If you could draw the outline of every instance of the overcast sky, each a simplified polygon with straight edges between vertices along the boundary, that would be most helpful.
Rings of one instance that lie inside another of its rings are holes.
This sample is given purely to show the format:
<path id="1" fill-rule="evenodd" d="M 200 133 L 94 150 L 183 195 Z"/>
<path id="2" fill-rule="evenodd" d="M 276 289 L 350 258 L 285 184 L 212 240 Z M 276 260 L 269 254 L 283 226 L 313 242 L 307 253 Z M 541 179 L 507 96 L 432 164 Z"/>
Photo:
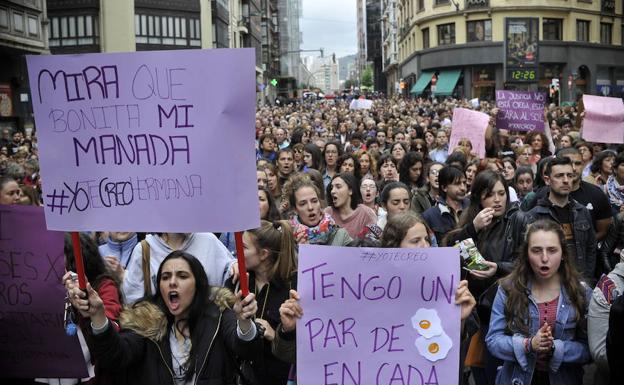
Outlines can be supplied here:
<path id="1" fill-rule="evenodd" d="M 300 27 L 303 34 L 303 43 L 300 49 L 313 49 L 324 48 L 325 55 L 330 55 L 335 52 L 337 57 L 341 57 L 357 53 L 357 19 L 356 0 L 303 0 L 302 18 L 300 21 Z M 307 53 L 303 52 L 302 56 L 318 56 L 315 52 Z"/>

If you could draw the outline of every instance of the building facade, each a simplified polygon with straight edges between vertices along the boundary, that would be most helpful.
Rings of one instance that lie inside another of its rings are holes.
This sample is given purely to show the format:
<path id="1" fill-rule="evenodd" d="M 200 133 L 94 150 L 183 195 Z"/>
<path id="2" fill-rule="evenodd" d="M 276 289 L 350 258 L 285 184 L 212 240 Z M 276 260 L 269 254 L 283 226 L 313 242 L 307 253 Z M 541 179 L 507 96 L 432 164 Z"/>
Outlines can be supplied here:
<path id="1" fill-rule="evenodd" d="M 554 78 L 559 84 L 559 93 L 551 99 L 555 102 L 577 100 L 583 93 L 624 96 L 624 77 L 623 2 L 610 0 L 526 0 L 515 2 L 503 0 L 398 0 L 399 50 L 399 75 L 406 84 L 405 91 L 414 95 L 427 94 L 473 98 L 493 99 L 495 89 L 525 89 L 549 91 Z"/>
<path id="2" fill-rule="evenodd" d="M 397 23 L 396 0 L 382 0 L 382 6 L 381 10 L 382 14 L 381 24 L 382 44 L 382 72 L 387 84 L 385 89 L 386 95 L 391 96 L 400 91 L 399 86 L 400 81 L 398 67 L 398 56 L 397 33 L 398 26 Z"/>
<path id="3" fill-rule="evenodd" d="M 301 68 L 300 50 L 302 39 L 299 23 L 302 9 L 302 0 L 278 0 L 280 47 L 282 54 L 281 61 L 281 76 L 286 77 L 291 77 L 297 79 L 298 83 L 301 83 Z"/>
<path id="4" fill-rule="evenodd" d="M 386 84 L 385 77 L 382 70 L 383 65 L 382 50 L 382 45 L 381 0 L 366 0 L 366 56 L 367 62 L 372 65 L 373 73 L 373 84 L 374 90 L 384 92 L 386 89 Z"/>
<path id="5" fill-rule="evenodd" d="M 32 106 L 29 100 L 29 83 L 25 55 L 48 53 L 47 16 L 46 4 L 45 0 L 8 0 L 0 3 L 0 132 L 5 128 L 12 131 L 19 130 L 33 130 L 34 122 L 32 118 Z"/>
<path id="6" fill-rule="evenodd" d="M 367 65 L 367 56 L 366 19 L 366 8 L 365 4 L 366 0 L 356 0 L 357 13 L 357 42 L 358 44 L 357 55 L 355 63 L 355 74 L 354 78 L 359 87 L 361 77 Z"/>

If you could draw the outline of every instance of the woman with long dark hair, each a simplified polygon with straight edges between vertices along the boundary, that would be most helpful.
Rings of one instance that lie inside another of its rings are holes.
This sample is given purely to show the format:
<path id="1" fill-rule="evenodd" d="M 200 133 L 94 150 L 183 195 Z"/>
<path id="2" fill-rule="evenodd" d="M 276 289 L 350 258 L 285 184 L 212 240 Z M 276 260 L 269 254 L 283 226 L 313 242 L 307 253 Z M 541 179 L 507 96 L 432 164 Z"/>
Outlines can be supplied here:
<path id="1" fill-rule="evenodd" d="M 493 305 L 488 333 L 486 339 L 488 349 L 496 357 L 505 361 L 496 378 L 496 384 L 520 383 L 542 385 L 581 385 L 583 381 L 583 365 L 590 361 L 586 325 L 587 304 L 591 289 L 581 284 L 581 276 L 567 254 L 565 234 L 559 224 L 549 220 L 539 220 L 529 225 L 520 256 L 512 272 L 501 281 Z"/>
<path id="2" fill-rule="evenodd" d="M 233 355 L 251 359 L 259 341 L 255 324 L 250 320 L 257 312 L 256 300 L 252 293 L 242 300 L 240 292 L 235 298 L 227 289 L 210 290 L 202 264 L 192 255 L 182 251 L 174 251 L 166 257 L 160 265 L 156 276 L 158 289 L 154 295 L 135 304 L 121 314 L 122 329 L 118 332 L 106 317 L 103 300 L 89 283 L 86 294 L 74 286 L 69 288 L 73 305 L 86 316 L 90 317 L 90 326 L 93 336 L 88 345 L 97 362 L 103 370 L 119 372 L 124 371 L 130 384 L 153 384 L 228 383 L 233 379 Z"/>
<path id="3" fill-rule="evenodd" d="M 304 162 L 304 170 L 311 168 L 320 171 L 322 168 L 322 164 L 323 156 L 321 150 L 315 144 L 309 143 L 304 146 L 303 158 Z"/>
<path id="4" fill-rule="evenodd" d="M 446 244 L 452 245 L 456 242 L 471 238 L 485 259 L 488 269 L 482 271 L 470 270 L 471 291 L 479 296 L 493 281 L 496 275 L 502 276 L 511 270 L 512 261 L 503 259 L 502 251 L 505 244 L 505 233 L 508 221 L 517 208 L 511 205 L 507 187 L 504 177 L 499 173 L 489 170 L 485 170 L 478 174 L 474 180 L 471 189 L 469 206 L 462 213 L 458 222 L 457 229 L 449 234 Z"/>
<path id="5" fill-rule="evenodd" d="M 403 160 L 399 165 L 399 178 L 401 182 L 410 187 L 412 194 L 416 193 L 419 188 L 422 188 L 425 182 L 425 176 L 423 172 L 424 166 L 424 160 L 421 154 L 416 152 L 408 152 L 403 159 Z"/>

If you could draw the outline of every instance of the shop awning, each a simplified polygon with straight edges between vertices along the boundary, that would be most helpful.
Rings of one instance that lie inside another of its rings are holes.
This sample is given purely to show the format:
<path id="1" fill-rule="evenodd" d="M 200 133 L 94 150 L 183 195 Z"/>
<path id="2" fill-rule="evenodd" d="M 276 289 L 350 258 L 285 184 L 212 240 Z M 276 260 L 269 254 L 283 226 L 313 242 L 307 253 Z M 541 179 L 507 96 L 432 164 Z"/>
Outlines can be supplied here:
<path id="1" fill-rule="evenodd" d="M 454 89 L 457 83 L 461 73 L 460 69 L 452 70 L 440 71 L 436 84 L 436 88 L 433 94 L 437 96 L 448 96 L 452 95 Z"/>
<path id="2" fill-rule="evenodd" d="M 410 91 L 411 94 L 421 94 L 428 85 L 430 82 L 435 72 L 423 71 L 416 83 L 412 88 Z"/>

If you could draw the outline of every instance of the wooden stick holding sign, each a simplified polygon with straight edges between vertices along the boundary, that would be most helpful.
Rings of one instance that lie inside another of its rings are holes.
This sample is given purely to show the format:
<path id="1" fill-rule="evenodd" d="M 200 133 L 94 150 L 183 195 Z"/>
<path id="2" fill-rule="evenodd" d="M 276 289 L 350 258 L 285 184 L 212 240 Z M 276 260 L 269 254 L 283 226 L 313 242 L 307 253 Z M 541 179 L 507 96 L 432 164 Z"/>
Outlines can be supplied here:
<path id="1" fill-rule="evenodd" d="M 249 293 L 248 279 L 246 270 L 246 266 L 244 252 L 243 242 L 242 238 L 243 232 L 235 232 L 235 238 L 237 254 L 239 272 L 239 276 L 240 286 L 242 293 L 242 297 L 245 298 Z"/>
<path id="2" fill-rule="evenodd" d="M 76 272 L 78 276 L 79 288 L 86 291 L 86 279 L 81 249 L 80 236 L 78 232 L 71 232 L 72 241 L 74 254 L 75 258 L 75 262 Z"/>

